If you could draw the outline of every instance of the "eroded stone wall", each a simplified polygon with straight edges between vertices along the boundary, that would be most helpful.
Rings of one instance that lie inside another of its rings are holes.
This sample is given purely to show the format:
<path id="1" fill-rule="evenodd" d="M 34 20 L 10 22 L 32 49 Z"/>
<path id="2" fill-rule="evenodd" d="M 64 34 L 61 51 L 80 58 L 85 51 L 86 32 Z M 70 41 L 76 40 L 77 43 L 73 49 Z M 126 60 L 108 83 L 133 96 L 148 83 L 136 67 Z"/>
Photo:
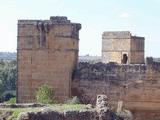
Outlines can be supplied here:
<path id="1" fill-rule="evenodd" d="M 95 103 L 96 95 L 99 94 L 106 94 L 109 98 L 110 101 L 114 107 L 115 108 L 117 108 L 118 101 L 123 101 L 123 106 L 128 109 L 131 110 L 160 110 L 160 77 L 160 63 L 153 62 L 153 60 L 146 65 L 126 65 L 108 64 L 98 63 L 94 64 L 84 63 L 79 63 L 78 68 L 75 72 L 74 74 L 74 78 L 72 82 L 72 95 L 75 96 L 80 96 L 82 101 L 86 103 Z"/>
<path id="2" fill-rule="evenodd" d="M 60 101 L 62 101 L 70 96 L 71 90 L 71 80 L 73 69 L 75 69 L 77 62 L 79 46 L 79 30 L 81 29 L 81 25 L 77 23 L 72 23 L 65 17 L 51 17 L 50 20 L 18 20 L 18 39 L 17 52 L 18 68 L 17 97 L 18 102 L 22 103 L 25 102 L 33 102 L 35 99 L 35 93 L 38 87 L 44 84 L 48 84 L 54 88 L 56 98 Z"/>

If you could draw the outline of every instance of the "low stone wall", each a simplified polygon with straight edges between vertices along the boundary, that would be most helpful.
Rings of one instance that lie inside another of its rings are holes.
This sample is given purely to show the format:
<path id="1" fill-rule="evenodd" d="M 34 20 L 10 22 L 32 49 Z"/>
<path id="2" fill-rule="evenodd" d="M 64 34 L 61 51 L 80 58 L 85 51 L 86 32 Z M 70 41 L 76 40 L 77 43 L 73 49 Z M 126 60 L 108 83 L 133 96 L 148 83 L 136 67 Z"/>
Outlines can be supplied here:
<path id="1" fill-rule="evenodd" d="M 39 112 L 30 112 L 22 114 L 19 116 L 18 120 L 97 120 L 98 115 L 97 115 L 96 111 L 84 110 L 86 111 L 65 111 L 64 113 L 56 112 L 58 111 L 53 111 L 49 109 L 47 110 L 46 110 Z"/>
<path id="2" fill-rule="evenodd" d="M 50 109 L 45 109 L 45 110 L 38 112 L 33 112 L 21 113 L 17 119 L 18 120 L 125 120 L 122 118 L 118 117 L 115 113 L 111 111 L 107 111 L 104 116 L 105 116 L 105 118 L 101 118 L 99 115 L 99 113 L 95 110 L 97 109 L 87 110 L 82 110 L 78 111 L 72 110 L 68 110 L 64 112 L 60 112 L 54 111 Z"/>
<path id="3" fill-rule="evenodd" d="M 26 108 L 33 107 L 31 108 L 39 107 L 43 107 L 47 106 L 47 105 L 35 103 L 31 103 L 19 104 L 9 104 L 1 103 L 0 106 L 0 108 Z"/>

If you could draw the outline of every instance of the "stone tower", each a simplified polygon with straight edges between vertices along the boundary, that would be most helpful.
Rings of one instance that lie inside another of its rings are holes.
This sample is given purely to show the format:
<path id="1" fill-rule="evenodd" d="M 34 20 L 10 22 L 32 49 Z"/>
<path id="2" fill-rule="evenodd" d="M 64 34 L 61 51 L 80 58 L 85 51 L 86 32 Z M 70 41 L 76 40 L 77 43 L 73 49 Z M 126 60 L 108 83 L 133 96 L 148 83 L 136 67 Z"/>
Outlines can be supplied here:
<path id="1" fill-rule="evenodd" d="M 18 20 L 18 28 L 17 57 L 18 65 L 17 98 L 17 102 L 21 103 L 28 102 L 33 102 L 35 99 L 35 93 L 38 87 L 44 84 L 48 84 L 54 88 L 56 98 L 60 101 L 62 101 L 69 97 L 71 93 L 71 83 L 72 73 L 76 66 L 77 62 L 79 47 L 79 31 L 81 28 L 81 24 L 75 23 L 71 23 L 70 20 L 67 20 L 67 17 L 61 17 L 58 16 L 54 17 L 50 17 L 50 20 Z"/>
<path id="2" fill-rule="evenodd" d="M 144 37 L 132 36 L 130 32 L 128 31 L 116 31 L 112 32 L 104 32 L 102 36 L 102 60 L 104 63 L 115 62 L 119 63 L 120 64 L 143 64 L 144 62 Z"/>

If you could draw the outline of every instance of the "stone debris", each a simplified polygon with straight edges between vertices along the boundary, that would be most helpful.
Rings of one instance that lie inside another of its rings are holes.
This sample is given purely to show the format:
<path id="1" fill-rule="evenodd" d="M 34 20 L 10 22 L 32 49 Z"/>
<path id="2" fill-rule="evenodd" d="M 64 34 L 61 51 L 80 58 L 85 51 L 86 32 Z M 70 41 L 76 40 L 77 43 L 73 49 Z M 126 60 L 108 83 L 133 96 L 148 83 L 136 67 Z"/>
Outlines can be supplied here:
<path id="1" fill-rule="evenodd" d="M 105 112 L 106 112 L 110 109 L 109 106 L 108 99 L 106 95 L 97 95 L 96 109 L 98 113 L 103 114 Z"/>
<path id="2" fill-rule="evenodd" d="M 99 120 L 97 119 L 98 117 L 97 112 L 94 110 L 83 110 L 77 111 L 73 110 L 69 110 L 62 112 L 52 111 L 54 110 L 48 109 L 44 109 L 43 111 L 37 112 L 29 112 L 20 114 L 17 120 Z"/>
<path id="3" fill-rule="evenodd" d="M 11 114 L 11 112 L 7 111 L 7 112 L 2 113 L 4 114 L 0 114 L 0 120 L 7 120 L 7 119 Z"/>
<path id="4" fill-rule="evenodd" d="M 99 115 L 99 120 L 117 120 L 121 119 L 117 117 L 119 116 L 116 116 L 116 114 L 114 114 L 111 110 L 109 106 L 108 99 L 109 98 L 105 95 L 97 95 L 96 110 Z"/>

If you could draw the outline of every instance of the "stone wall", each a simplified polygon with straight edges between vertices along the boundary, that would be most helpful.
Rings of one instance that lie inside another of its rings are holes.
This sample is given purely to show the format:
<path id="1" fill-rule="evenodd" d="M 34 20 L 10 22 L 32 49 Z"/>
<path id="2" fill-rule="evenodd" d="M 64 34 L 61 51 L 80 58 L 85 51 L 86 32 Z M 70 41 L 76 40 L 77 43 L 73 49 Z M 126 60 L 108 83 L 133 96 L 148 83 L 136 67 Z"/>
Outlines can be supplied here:
<path id="1" fill-rule="evenodd" d="M 44 110 L 37 112 L 29 112 L 20 114 L 18 118 L 16 119 L 19 120 L 125 120 L 122 118 L 117 116 L 114 112 L 110 111 L 109 110 L 106 114 L 105 112 L 106 118 L 102 119 L 99 117 L 99 113 L 94 109 L 82 110 L 84 109 L 80 110 L 67 110 L 63 112 L 60 112 L 54 111 L 51 109 L 44 109 Z"/>
<path id="2" fill-rule="evenodd" d="M 147 66 L 145 65 L 126 65 L 108 64 L 98 63 L 94 64 L 84 63 L 79 63 L 77 70 L 75 70 L 74 74 L 74 78 L 72 82 L 72 95 L 75 96 L 80 96 L 81 100 L 85 103 L 95 103 L 96 95 L 99 94 L 106 94 L 109 98 L 110 101 L 116 110 L 118 102 L 119 101 L 123 101 L 123 106 L 128 109 L 131 110 L 160 110 L 160 63 L 153 62 L 153 59 L 148 59 L 147 62 Z"/>
<path id="3" fill-rule="evenodd" d="M 77 62 L 79 47 L 79 30 L 81 29 L 81 25 L 77 23 L 72 23 L 65 17 L 51 17 L 50 20 L 18 20 L 18 36 L 17 55 L 18 67 L 17 98 L 17 102 L 23 103 L 26 102 L 33 102 L 35 99 L 35 93 L 38 87 L 44 84 L 48 84 L 54 88 L 55 95 L 59 101 L 62 101 L 70 96 L 71 90 L 71 80 L 73 69 L 75 69 Z"/>
<path id="4" fill-rule="evenodd" d="M 43 107 L 45 108 L 40 108 L 42 109 L 36 112 L 24 112 L 20 114 L 19 115 L 17 119 L 18 120 L 124 120 L 124 118 L 122 117 L 117 116 L 112 110 L 108 109 L 107 110 L 107 111 L 103 113 L 103 117 L 102 118 L 102 113 L 100 113 L 94 108 L 88 108 L 76 110 L 72 109 L 72 110 L 67 109 L 69 110 L 59 111 L 55 110 L 54 111 L 52 107 Z"/>

